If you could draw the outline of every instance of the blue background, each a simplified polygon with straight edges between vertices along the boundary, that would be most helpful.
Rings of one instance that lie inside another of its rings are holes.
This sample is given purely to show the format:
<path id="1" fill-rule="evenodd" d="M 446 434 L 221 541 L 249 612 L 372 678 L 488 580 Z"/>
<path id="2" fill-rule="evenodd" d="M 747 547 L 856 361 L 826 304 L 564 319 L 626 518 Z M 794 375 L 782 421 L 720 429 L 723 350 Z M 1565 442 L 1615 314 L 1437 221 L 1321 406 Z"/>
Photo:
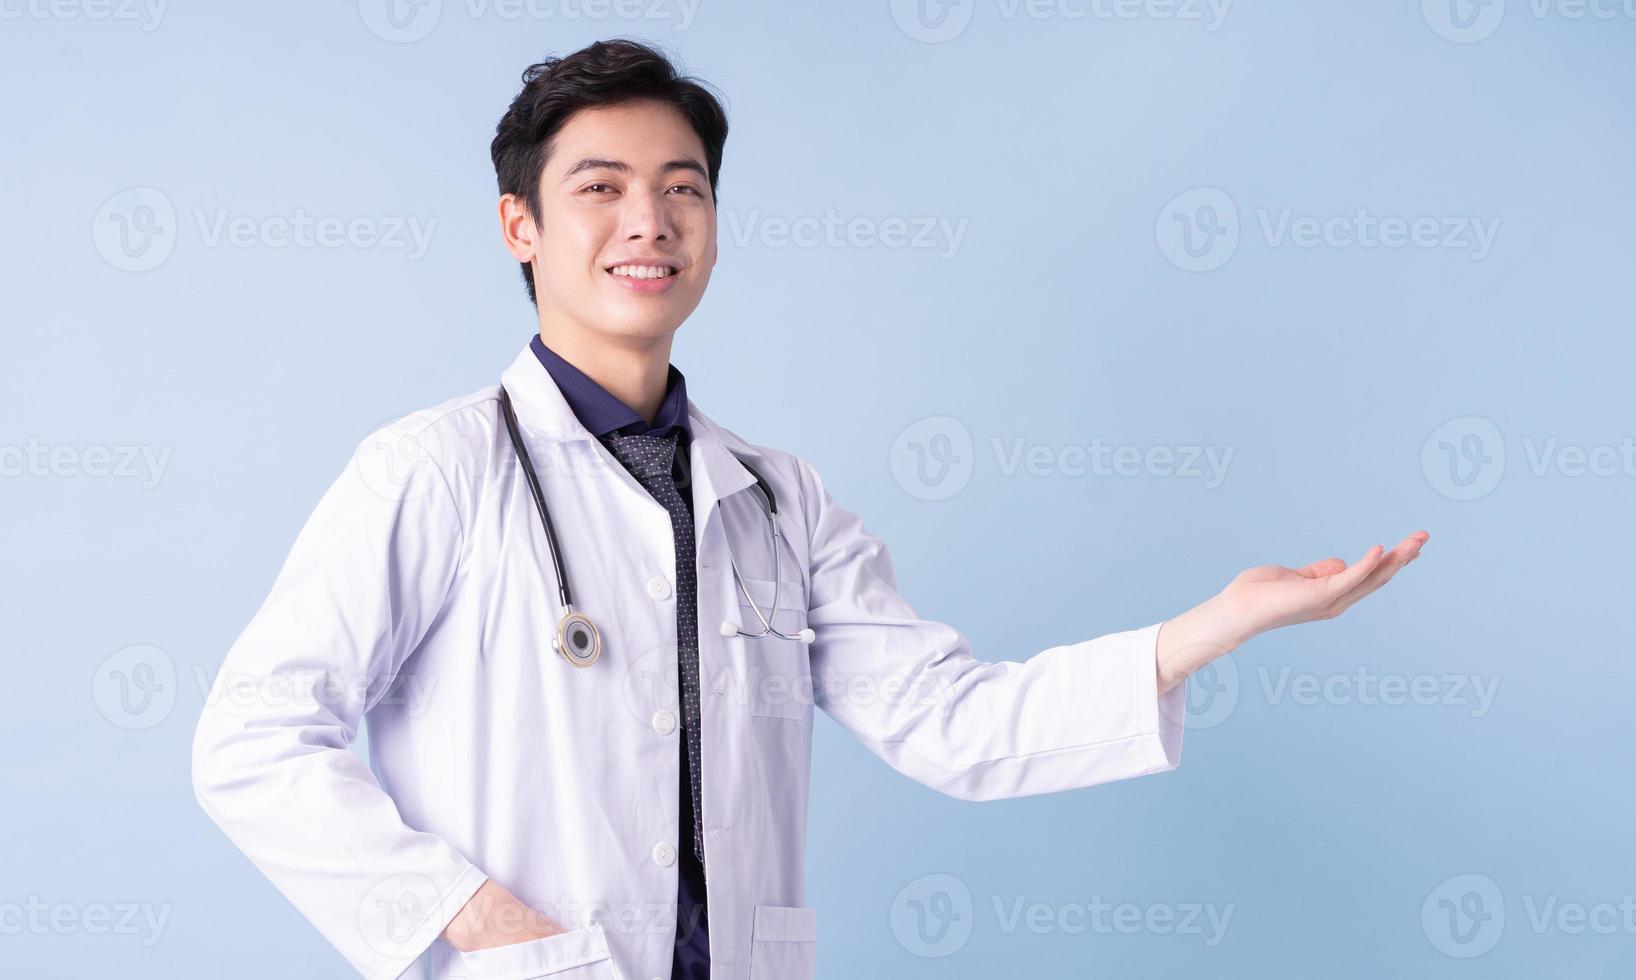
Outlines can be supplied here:
<path id="1" fill-rule="evenodd" d="M 4 973 L 61 976 L 349 976 L 347 966 L 196 808 L 188 778 L 189 737 L 215 667 L 262 599 L 305 516 L 363 436 L 383 420 L 493 382 L 535 326 L 498 232 L 487 142 L 527 63 L 617 34 L 656 40 L 724 93 L 732 122 L 721 186 L 721 258 L 703 304 L 678 334 L 673 357 L 703 409 L 747 438 L 805 455 L 839 501 L 890 543 L 903 593 L 922 615 L 958 625 L 984 659 L 1009 658 L 1174 616 L 1255 563 L 1300 564 L 1431 531 L 1423 558 L 1342 618 L 1263 635 L 1195 684 L 1183 763 L 1176 772 L 1050 796 L 977 804 L 947 799 L 889 770 L 825 717 L 815 735 L 808 899 L 819 910 L 821 977 L 1628 976 L 1636 951 L 1629 922 L 1604 935 L 1541 912 L 1629 900 L 1636 878 L 1631 842 L 1632 465 L 1581 475 L 1531 453 L 1621 445 L 1632 432 L 1631 229 L 1636 226 L 1636 21 L 1514 1 L 1467 30 L 1420 3 L 1233 4 L 1219 22 L 1160 17 L 1163 8 L 968 2 L 940 11 L 879 2 L 790 6 L 704 0 L 687 20 L 673 2 L 642 18 L 564 1 L 517 17 L 452 0 L 395 35 L 369 3 L 170 4 L 155 21 L 7 0 L 0 23 L 4 320 L 0 414 L 3 649 L 0 913 L 30 901 L 67 907 L 63 927 L 0 930 Z M 288 216 L 435 219 L 427 249 L 210 244 L 215 218 Z M 1299 244 L 1263 230 L 1289 216 L 1499 221 L 1492 248 Z M 1152 466 L 1135 473 L 1006 470 L 994 445 L 1062 448 L 1106 445 L 1232 450 L 1221 484 Z M 957 247 L 783 241 L 777 225 L 834 213 L 868 230 L 929 219 L 965 229 Z M 1225 934 L 1087 928 L 1071 911 L 1097 899 L 1142 910 L 1232 909 Z M 105 695 L 135 656 L 173 669 L 168 706 L 124 728 Z M 136 935 L 73 925 L 92 908 L 131 903 L 168 915 L 162 930 Z M 1431 703 L 1378 704 L 1350 685 L 1360 671 L 1442 691 Z M 1189 222 L 1238 233 L 1193 272 L 1169 235 Z M 162 471 L 96 477 L 96 446 L 168 454 Z M 923 487 L 902 462 L 953 438 L 952 477 Z M 1237 211 L 1208 214 L 1171 203 L 1196 188 L 1217 188 Z M 136 258 L 108 244 L 122 219 L 157 242 Z M 938 890 L 960 918 L 913 923 L 926 889 Z M 1005 928 L 1019 900 L 1071 926 Z M 15 465 L 28 445 L 65 448 L 55 470 Z M 1304 701 L 1278 683 L 1285 668 L 1330 692 Z M 1498 685 L 1486 711 L 1455 683 Z"/>

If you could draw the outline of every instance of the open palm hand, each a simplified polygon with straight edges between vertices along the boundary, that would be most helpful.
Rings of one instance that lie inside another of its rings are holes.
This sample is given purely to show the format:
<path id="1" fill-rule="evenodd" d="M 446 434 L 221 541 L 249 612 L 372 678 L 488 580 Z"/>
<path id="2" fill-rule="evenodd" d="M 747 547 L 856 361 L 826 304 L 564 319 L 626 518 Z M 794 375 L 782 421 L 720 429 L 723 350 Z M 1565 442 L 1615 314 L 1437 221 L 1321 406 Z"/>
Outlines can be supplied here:
<path id="1" fill-rule="evenodd" d="M 1429 535 L 1423 530 L 1412 533 L 1389 552 L 1377 544 L 1350 566 L 1338 557 L 1327 558 L 1299 568 L 1268 564 L 1247 569 L 1234 578 L 1222 594 L 1240 617 L 1246 636 L 1291 624 L 1334 618 L 1391 579 L 1397 572 L 1416 557 Z"/>

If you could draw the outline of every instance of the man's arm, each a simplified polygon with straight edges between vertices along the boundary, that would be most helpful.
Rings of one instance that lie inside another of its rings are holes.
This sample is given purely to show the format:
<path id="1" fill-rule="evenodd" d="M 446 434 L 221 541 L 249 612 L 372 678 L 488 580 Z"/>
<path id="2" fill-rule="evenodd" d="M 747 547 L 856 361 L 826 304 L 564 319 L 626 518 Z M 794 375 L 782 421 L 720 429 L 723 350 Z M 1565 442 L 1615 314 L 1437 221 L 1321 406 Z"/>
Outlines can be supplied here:
<path id="1" fill-rule="evenodd" d="M 1023 661 L 977 661 L 965 636 L 951 626 L 920 619 L 899 594 L 885 542 L 864 530 L 858 517 L 835 504 L 812 467 L 801 461 L 800 474 L 811 551 L 808 625 L 817 633 L 810 652 L 816 702 L 894 768 L 949 795 L 969 799 L 990 799 L 1058 791 L 1172 769 L 1180 762 L 1187 676 L 1261 632 L 1293 623 L 1332 618 L 1383 584 L 1417 555 L 1426 532 L 1413 533 L 1388 554 L 1377 546 L 1351 566 L 1334 557 L 1295 570 L 1270 564 L 1246 570 L 1216 596 L 1168 621 L 1037 652 Z"/>
<path id="2" fill-rule="evenodd" d="M 817 634 L 809 649 L 816 703 L 893 768 L 948 795 L 964 799 L 993 799 L 1059 791 L 1172 769 L 1180 763 L 1185 688 L 1178 685 L 1161 698 L 1155 664 L 1161 623 L 1038 651 L 1023 661 L 977 661 L 966 637 L 952 626 L 919 618 L 899 593 L 886 543 L 864 529 L 858 517 L 835 503 L 810 465 L 799 462 L 799 475 L 810 544 L 809 625 Z"/>
<path id="3" fill-rule="evenodd" d="M 460 517 L 437 464 L 415 447 L 426 421 L 412 416 L 371 435 L 354 461 L 326 492 L 296 540 L 270 594 L 226 656 L 195 732 L 192 760 L 193 783 L 200 805 L 242 851 L 361 974 L 373 978 L 395 978 L 433 941 L 486 880 L 486 874 L 440 837 L 408 826 L 360 756 L 350 750 L 365 712 L 380 699 L 441 608 L 452 583 L 463 540 Z M 371 453 L 388 453 L 397 467 L 377 468 Z"/>

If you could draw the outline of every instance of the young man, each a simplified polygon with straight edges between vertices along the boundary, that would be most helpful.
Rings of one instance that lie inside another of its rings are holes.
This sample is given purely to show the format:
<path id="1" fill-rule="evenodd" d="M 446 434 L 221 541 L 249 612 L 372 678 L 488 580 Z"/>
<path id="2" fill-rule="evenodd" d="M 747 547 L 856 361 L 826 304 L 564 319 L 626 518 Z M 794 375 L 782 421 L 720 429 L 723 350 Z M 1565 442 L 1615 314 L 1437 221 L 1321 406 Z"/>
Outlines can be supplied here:
<path id="1" fill-rule="evenodd" d="M 674 334 L 700 302 L 717 257 L 716 189 L 728 124 L 716 99 L 647 46 L 613 40 L 530 68 L 493 141 L 501 230 L 538 310 L 538 332 L 494 386 L 413 414 L 372 435 L 305 525 L 267 600 L 229 652 L 194 739 L 194 787 L 206 812 L 363 976 L 393 978 L 417 963 L 425 977 L 702 977 L 798 980 L 814 975 L 815 912 L 804 905 L 804 838 L 812 706 L 821 707 L 895 769 L 957 798 L 982 799 L 1051 792 L 1172 769 L 1179 764 L 1185 676 L 1267 628 L 1336 616 L 1416 557 L 1424 531 L 1349 565 L 1335 557 L 1298 569 L 1266 565 L 1243 572 L 1218 595 L 1169 621 L 1035 653 L 1025 662 L 979 662 L 955 628 L 919 618 L 898 593 L 886 546 L 836 503 L 800 457 L 745 442 L 698 411 L 669 357 Z M 370 768 L 347 749 L 369 717 Z"/>

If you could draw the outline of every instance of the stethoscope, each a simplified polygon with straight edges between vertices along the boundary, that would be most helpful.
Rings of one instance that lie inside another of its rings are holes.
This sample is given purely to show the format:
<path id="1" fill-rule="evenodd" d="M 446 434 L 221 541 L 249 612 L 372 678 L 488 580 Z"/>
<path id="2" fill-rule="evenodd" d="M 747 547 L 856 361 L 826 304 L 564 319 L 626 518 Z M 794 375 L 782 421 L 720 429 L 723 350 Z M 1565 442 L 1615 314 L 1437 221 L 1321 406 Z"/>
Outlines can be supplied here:
<path id="1" fill-rule="evenodd" d="M 500 400 L 510 440 L 523 470 L 545 533 L 564 614 L 558 624 L 552 646 L 571 664 L 578 667 L 588 667 L 598 659 L 602 650 L 601 632 L 589 617 L 574 609 L 554 529 L 537 476 L 523 442 L 509 392 L 501 385 Z M 762 626 L 761 632 L 746 632 L 737 624 L 724 619 L 720 629 L 722 636 L 756 638 L 771 635 L 784 639 L 812 643 L 816 637 L 813 629 L 805 628 L 792 635 L 772 627 L 770 620 L 778 611 L 781 552 L 776 498 L 769 485 L 754 468 L 735 456 L 738 462 L 750 472 L 765 497 L 774 557 L 774 584 L 771 614 L 764 614 L 748 591 L 729 546 L 727 550 L 736 585 Z"/>

